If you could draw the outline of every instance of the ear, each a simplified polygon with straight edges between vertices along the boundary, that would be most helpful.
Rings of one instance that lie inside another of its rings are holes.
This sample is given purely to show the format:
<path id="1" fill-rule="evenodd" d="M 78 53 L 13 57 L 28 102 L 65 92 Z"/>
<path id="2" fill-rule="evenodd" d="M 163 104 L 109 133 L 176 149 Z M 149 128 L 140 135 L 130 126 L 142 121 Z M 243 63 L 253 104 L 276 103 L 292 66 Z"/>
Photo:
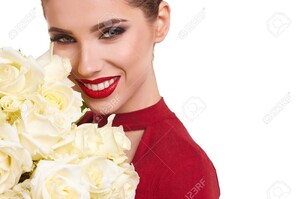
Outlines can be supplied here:
<path id="1" fill-rule="evenodd" d="M 159 43 L 164 40 L 169 30 L 170 24 L 170 11 L 171 13 L 170 7 L 168 3 L 164 1 L 162 1 L 159 6 L 158 15 L 155 22 L 155 43 Z"/>

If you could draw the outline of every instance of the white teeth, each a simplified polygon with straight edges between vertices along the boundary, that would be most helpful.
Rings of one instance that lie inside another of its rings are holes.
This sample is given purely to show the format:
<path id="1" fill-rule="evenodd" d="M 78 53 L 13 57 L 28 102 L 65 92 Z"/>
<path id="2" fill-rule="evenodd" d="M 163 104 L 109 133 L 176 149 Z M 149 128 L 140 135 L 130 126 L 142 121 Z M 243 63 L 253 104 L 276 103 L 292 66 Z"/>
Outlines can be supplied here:
<path id="1" fill-rule="evenodd" d="M 103 90 L 104 89 L 104 85 L 105 84 L 101 83 L 99 84 L 98 85 L 98 90 Z"/>
<path id="2" fill-rule="evenodd" d="M 110 86 L 109 81 L 105 81 L 104 83 L 104 87 L 107 88 Z"/>
<path id="3" fill-rule="evenodd" d="M 113 78 L 113 79 L 108 80 L 104 82 L 97 84 L 83 84 L 89 89 L 95 91 L 100 91 L 104 89 L 109 87 L 110 85 L 114 83 L 117 78 Z"/>
<path id="4" fill-rule="evenodd" d="M 92 89 L 93 91 L 97 91 L 98 90 L 98 86 L 96 85 L 92 85 Z"/>

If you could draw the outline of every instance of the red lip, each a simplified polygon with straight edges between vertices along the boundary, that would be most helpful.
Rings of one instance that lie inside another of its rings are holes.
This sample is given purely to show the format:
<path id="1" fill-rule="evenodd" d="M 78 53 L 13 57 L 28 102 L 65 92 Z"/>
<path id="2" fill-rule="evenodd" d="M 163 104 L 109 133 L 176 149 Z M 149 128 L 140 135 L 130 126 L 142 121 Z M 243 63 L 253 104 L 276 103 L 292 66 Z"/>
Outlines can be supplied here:
<path id="1" fill-rule="evenodd" d="M 99 78 L 94 80 L 76 79 L 77 82 L 81 89 L 90 97 L 96 99 L 100 99 L 105 98 L 109 96 L 113 93 L 117 86 L 119 82 L 120 78 L 120 76 L 109 76 L 111 77 L 107 77 Z M 116 78 L 114 82 L 108 87 L 100 91 L 94 91 L 86 87 L 84 84 L 98 84 L 112 79 Z"/>
<path id="2" fill-rule="evenodd" d="M 121 77 L 119 76 L 110 76 L 108 77 L 104 77 L 93 80 L 78 79 L 77 81 L 79 81 L 83 83 L 92 84 L 98 84 L 111 79 L 118 77 Z"/>

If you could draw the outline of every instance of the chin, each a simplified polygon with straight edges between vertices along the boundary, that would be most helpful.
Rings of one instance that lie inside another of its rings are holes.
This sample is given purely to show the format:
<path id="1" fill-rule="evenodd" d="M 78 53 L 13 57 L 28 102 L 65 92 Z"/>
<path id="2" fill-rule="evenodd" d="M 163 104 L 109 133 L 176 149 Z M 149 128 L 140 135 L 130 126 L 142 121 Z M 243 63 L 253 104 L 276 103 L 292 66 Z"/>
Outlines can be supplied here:
<path id="1" fill-rule="evenodd" d="M 119 107 L 115 107 L 117 106 L 113 104 L 115 103 L 113 103 L 105 101 L 101 102 L 97 101 L 99 102 L 86 102 L 88 106 L 95 114 L 102 115 L 109 115 L 115 113 Z"/>

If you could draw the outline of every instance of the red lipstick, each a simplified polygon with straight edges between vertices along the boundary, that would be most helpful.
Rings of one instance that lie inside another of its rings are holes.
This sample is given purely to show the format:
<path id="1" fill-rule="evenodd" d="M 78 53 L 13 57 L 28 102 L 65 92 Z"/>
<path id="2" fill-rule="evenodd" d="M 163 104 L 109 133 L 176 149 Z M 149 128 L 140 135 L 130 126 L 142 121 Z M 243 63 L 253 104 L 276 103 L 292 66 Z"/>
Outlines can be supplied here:
<path id="1" fill-rule="evenodd" d="M 111 77 L 107 77 L 99 78 L 94 80 L 76 79 L 76 81 L 85 94 L 92 98 L 96 99 L 100 99 L 105 98 L 111 95 L 116 88 L 119 82 L 120 78 L 120 76 L 109 76 Z"/>

